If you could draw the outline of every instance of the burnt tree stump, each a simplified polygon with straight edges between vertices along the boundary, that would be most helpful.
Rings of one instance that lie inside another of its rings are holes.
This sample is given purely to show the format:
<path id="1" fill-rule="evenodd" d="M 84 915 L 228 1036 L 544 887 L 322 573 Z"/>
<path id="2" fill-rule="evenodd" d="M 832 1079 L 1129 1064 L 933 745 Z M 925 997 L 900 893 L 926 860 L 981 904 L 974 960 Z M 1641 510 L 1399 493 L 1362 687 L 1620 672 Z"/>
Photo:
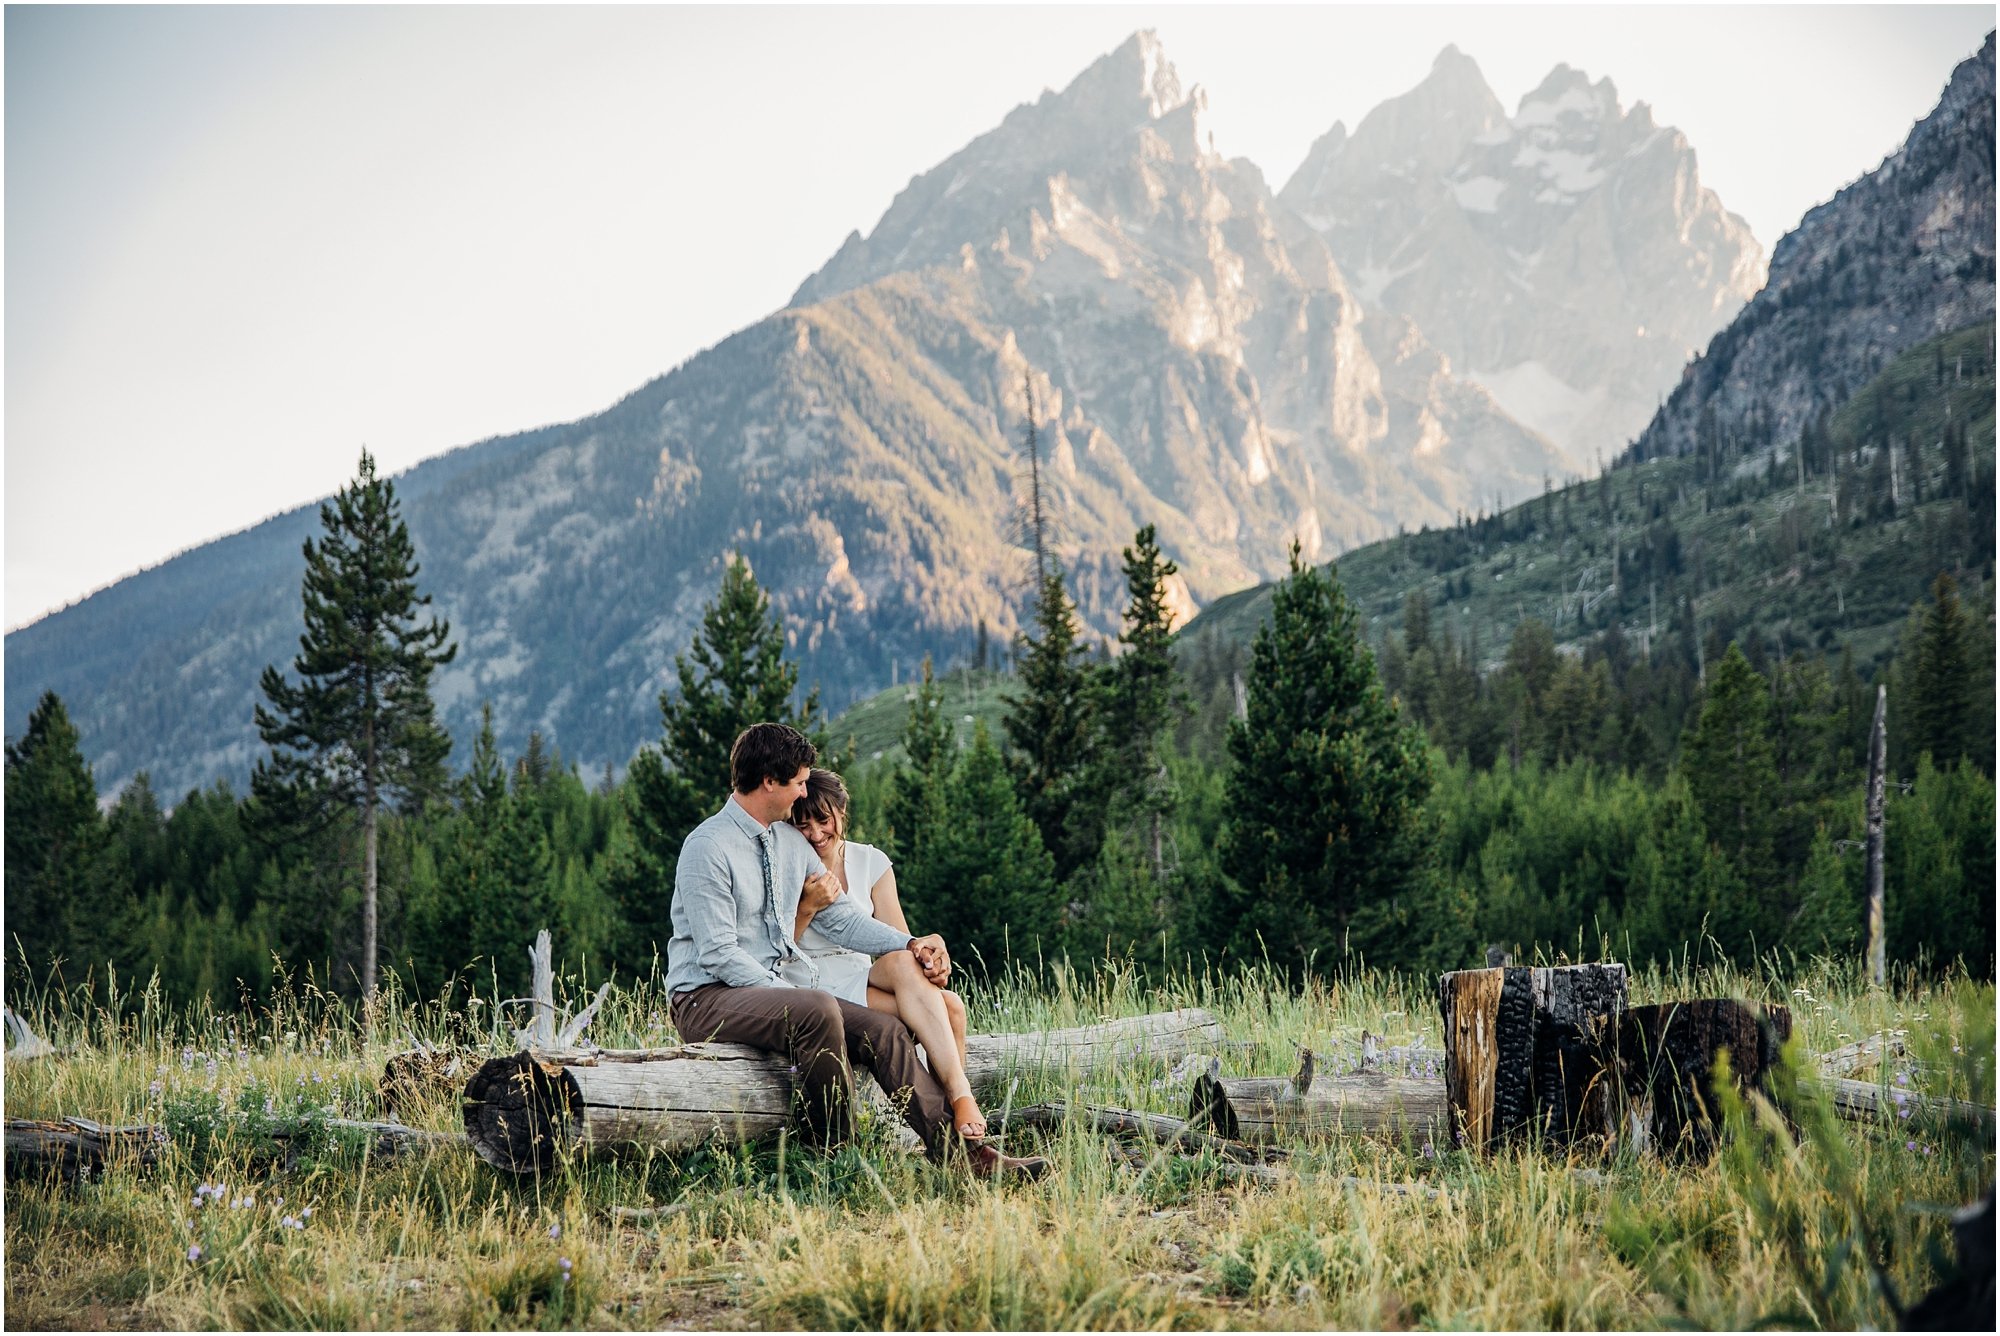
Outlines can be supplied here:
<path id="1" fill-rule="evenodd" d="M 1720 1109 L 1712 1078 L 1718 1056 L 1727 1051 L 1731 1072 L 1739 1089 L 1768 1088 L 1768 1076 L 1792 1030 L 1790 1009 L 1775 1005 L 1753 1007 L 1728 999 L 1703 999 L 1630 1008 L 1622 1016 L 1616 1032 L 1615 1060 L 1626 1100 L 1625 1130 L 1641 1147 L 1662 1155 L 1703 1159 L 1714 1151 Z"/>
<path id="2" fill-rule="evenodd" d="M 1582 1136 L 1611 1136 L 1615 1126 L 1603 1050 L 1627 1001 L 1627 974 L 1622 963 L 1552 967 L 1503 967 L 1447 973 L 1440 978 L 1447 1101 L 1455 1132 L 1467 1148 L 1486 1152 L 1511 1141 L 1533 1141 L 1559 1148 Z"/>

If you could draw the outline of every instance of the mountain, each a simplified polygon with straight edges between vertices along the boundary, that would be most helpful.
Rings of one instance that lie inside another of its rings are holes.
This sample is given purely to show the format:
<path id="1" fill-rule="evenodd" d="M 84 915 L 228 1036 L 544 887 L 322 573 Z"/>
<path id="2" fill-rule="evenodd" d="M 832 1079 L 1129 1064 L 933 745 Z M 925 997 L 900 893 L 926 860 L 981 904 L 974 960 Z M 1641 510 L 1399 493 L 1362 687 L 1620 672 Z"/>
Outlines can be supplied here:
<path id="1" fill-rule="evenodd" d="M 1638 458 L 1693 452 L 1708 438 L 1741 437 L 1789 445 L 1816 416 L 1843 402 L 1900 351 L 1944 332 L 1992 318 L 1995 309 L 1994 212 L 1994 39 L 1991 33 L 1980 51 L 1957 66 L 1937 106 L 1881 165 L 1814 209 L 1774 248 L 1768 284 L 1693 364 L 1631 451 Z"/>
<path id="2" fill-rule="evenodd" d="M 1645 103 L 1622 109 L 1613 84 L 1559 64 L 1509 118 L 1473 60 L 1448 45 L 1418 87 L 1371 110 L 1351 136 L 1339 123 L 1316 143 L 1279 197 L 1321 235 L 1366 307 L 1407 315 L 1465 379 L 1486 389 L 1514 419 L 1541 433 L 1565 451 L 1568 474 L 1590 474 L 1643 428 L 1695 349 L 1726 324 L 1764 281 L 1763 252 L 1746 225 L 1699 182 L 1694 151 L 1680 131 L 1655 124 Z"/>
<path id="3" fill-rule="evenodd" d="M 1015 632 L 1028 563 L 1020 532 L 1022 430 L 1032 398 L 1058 552 L 1091 629 L 1113 635 L 1123 597 L 1118 551 L 1147 522 L 1184 573 L 1172 593 L 1183 616 L 1227 592 L 1282 573 L 1293 537 L 1314 557 L 1532 493 L 1574 462 L 1505 412 L 1409 315 L 1365 307 L 1320 232 L 1275 197 L 1254 165 L 1218 155 L 1203 125 L 1204 94 L 1184 88 L 1153 35 L 1143 32 L 910 183 L 866 237 L 854 236 L 779 310 L 589 419 L 460 448 L 397 479 L 428 590 L 462 648 L 434 685 L 445 726 L 468 738 L 487 699 L 502 748 L 518 751 L 532 728 L 587 767 L 621 766 L 658 728 L 656 704 L 730 553 L 746 554 L 784 621 L 805 673 L 836 709 L 911 670 L 923 654 L 958 655 L 986 628 L 1004 641 Z M 197 549 L 6 637 L 8 728 L 17 730 L 41 690 L 61 692 L 107 792 L 143 768 L 170 795 L 221 776 L 240 782 L 261 750 L 250 721 L 264 664 L 289 665 L 299 627 L 300 544 L 318 522 L 311 506 Z"/>
<path id="4" fill-rule="evenodd" d="M 1424 593 L 1438 621 L 1489 658 L 1500 654 L 1519 619 L 1536 616 L 1572 644 L 1615 626 L 1637 646 L 1672 626 L 1693 639 L 1747 637 L 1784 650 L 1850 648 L 1863 663 L 1888 655 L 1905 614 L 1941 568 L 1990 586 L 1994 552 L 1994 39 L 1956 69 L 1937 107 L 1884 163 L 1811 212 L 1775 248 L 1769 285 L 1715 338 L 1625 457 L 1597 480 L 1563 488 L 1480 521 L 1391 539 L 1342 556 L 1339 573 L 1376 638 L 1400 623 L 1406 595 Z M 1184 639 L 1246 644 L 1268 614 L 1270 587 L 1262 585 L 1216 601 L 1182 631 Z"/>

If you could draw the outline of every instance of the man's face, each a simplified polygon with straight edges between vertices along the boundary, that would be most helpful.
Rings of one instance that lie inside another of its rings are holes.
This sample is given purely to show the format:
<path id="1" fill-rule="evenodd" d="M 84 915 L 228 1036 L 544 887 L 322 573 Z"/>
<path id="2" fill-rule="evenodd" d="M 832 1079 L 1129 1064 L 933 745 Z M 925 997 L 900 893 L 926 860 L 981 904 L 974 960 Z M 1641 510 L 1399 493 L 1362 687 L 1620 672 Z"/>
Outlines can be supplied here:
<path id="1" fill-rule="evenodd" d="M 752 814 L 766 824 L 787 818 L 798 800 L 805 796 L 810 767 L 801 767 L 791 781 L 785 782 L 766 777 L 751 798 L 758 804 Z"/>

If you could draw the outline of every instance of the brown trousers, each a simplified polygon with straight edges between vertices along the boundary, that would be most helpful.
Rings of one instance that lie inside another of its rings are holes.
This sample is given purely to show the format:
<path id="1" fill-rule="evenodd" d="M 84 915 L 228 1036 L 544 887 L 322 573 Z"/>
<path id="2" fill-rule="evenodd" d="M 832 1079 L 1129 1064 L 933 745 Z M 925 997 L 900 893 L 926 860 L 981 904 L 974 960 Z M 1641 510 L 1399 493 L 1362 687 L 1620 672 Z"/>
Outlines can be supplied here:
<path id="1" fill-rule="evenodd" d="M 809 1140 L 828 1148 L 849 1140 L 853 1134 L 854 1064 L 867 1065 L 935 1159 L 944 1155 L 953 1139 L 950 1106 L 943 1089 L 918 1058 L 917 1046 L 906 1024 L 898 1017 L 846 1002 L 823 990 L 764 987 L 732 987 L 718 982 L 674 994 L 670 1005 L 675 1028 L 685 1042 L 724 1041 L 754 1046 L 784 1057 L 794 1069 Z"/>

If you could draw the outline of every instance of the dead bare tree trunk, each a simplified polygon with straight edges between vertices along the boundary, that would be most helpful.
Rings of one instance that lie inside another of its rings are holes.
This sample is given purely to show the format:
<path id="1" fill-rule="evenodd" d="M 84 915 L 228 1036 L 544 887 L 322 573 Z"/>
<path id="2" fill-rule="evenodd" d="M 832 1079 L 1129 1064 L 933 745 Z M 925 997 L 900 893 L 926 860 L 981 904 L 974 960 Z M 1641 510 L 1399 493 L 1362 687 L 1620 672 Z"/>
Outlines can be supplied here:
<path id="1" fill-rule="evenodd" d="M 1884 824 L 1886 753 L 1886 685 L 1878 685 L 1878 694 L 1871 730 L 1866 827 L 1868 964 L 1871 980 L 1878 988 L 1886 982 L 1886 961 L 1883 860 L 1885 831 Z"/>

